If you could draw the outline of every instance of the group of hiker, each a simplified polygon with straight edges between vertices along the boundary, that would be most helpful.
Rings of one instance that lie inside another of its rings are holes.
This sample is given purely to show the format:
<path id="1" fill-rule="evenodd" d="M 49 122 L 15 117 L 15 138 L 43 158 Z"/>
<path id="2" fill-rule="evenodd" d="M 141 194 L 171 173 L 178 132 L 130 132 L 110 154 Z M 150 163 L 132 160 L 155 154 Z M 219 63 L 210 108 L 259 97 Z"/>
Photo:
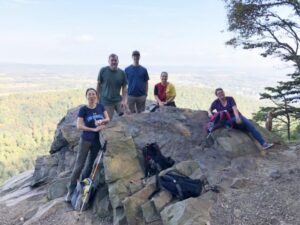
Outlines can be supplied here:
<path id="1" fill-rule="evenodd" d="M 98 75 L 97 92 L 99 101 L 104 107 L 108 113 L 110 119 L 112 119 L 115 111 L 119 115 L 123 115 L 126 111 L 126 109 L 129 109 L 130 113 L 140 113 L 145 111 L 146 101 L 148 94 L 148 83 L 149 77 L 147 69 L 139 64 L 140 56 L 139 51 L 133 51 L 132 56 L 133 64 L 127 67 L 124 71 L 119 68 L 118 67 L 119 60 L 117 54 L 111 54 L 108 59 L 109 66 L 101 68 Z M 175 106 L 174 100 L 176 96 L 175 86 L 168 82 L 168 72 L 161 72 L 161 82 L 155 85 L 154 92 L 154 96 L 159 107 L 168 106 Z"/>
<path id="2" fill-rule="evenodd" d="M 132 56 L 133 64 L 129 66 L 123 71 L 118 66 L 119 61 L 117 54 L 111 54 L 108 59 L 109 65 L 100 69 L 97 81 L 97 89 L 89 88 L 86 91 L 87 104 L 81 107 L 78 114 L 77 124 L 77 128 L 82 131 L 79 147 L 66 198 L 66 201 L 71 201 L 72 194 L 76 187 L 77 182 L 81 174 L 81 180 L 88 178 L 92 170 L 94 162 L 101 147 L 99 139 L 99 132 L 103 130 L 108 122 L 112 120 L 115 113 L 121 117 L 126 112 L 127 108 L 131 113 L 141 113 L 145 111 L 146 101 L 148 94 L 148 83 L 149 77 L 147 69 L 140 65 L 140 55 L 139 51 L 133 51 Z M 261 145 L 265 149 L 269 148 L 273 145 L 266 142 L 262 136 L 252 123 L 239 112 L 237 105 L 233 97 L 226 96 L 222 88 L 216 88 L 215 93 L 217 98 L 211 105 L 208 111 L 208 115 L 213 122 L 218 113 L 226 112 L 229 117 L 224 123 L 233 128 L 249 132 Z M 176 107 L 175 101 L 176 93 L 175 86 L 168 81 L 168 73 L 164 71 L 160 77 L 161 81 L 154 86 L 154 97 L 156 101 L 156 108 L 168 106 Z"/>

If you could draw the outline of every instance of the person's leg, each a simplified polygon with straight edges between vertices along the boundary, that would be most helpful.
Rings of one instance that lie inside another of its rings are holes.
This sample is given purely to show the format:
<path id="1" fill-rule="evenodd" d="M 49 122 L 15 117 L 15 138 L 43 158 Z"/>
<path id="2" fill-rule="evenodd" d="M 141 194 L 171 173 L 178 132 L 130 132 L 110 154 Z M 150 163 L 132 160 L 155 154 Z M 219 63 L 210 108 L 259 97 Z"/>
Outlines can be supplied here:
<path id="1" fill-rule="evenodd" d="M 131 113 L 136 113 L 136 97 L 130 96 L 128 96 L 128 106 Z"/>
<path id="2" fill-rule="evenodd" d="M 91 146 L 91 142 L 85 141 L 81 139 L 80 140 L 79 145 L 79 149 L 77 155 L 73 171 L 71 177 L 70 183 L 68 189 L 70 193 L 72 193 L 76 187 L 77 181 L 80 176 L 82 169 L 84 166 L 89 150 Z"/>
<path id="3" fill-rule="evenodd" d="M 114 105 L 114 108 L 119 116 L 122 116 L 124 114 L 125 110 L 126 109 L 123 109 L 121 105 L 121 101 L 117 103 Z"/>
<path id="4" fill-rule="evenodd" d="M 169 102 L 169 103 L 165 105 L 168 106 L 176 107 L 176 105 L 174 101 L 173 102 Z"/>
<path id="5" fill-rule="evenodd" d="M 231 117 L 230 121 L 226 121 L 225 125 L 226 124 L 228 126 L 232 126 L 232 128 L 244 131 L 247 131 L 244 125 L 242 124 L 238 124 L 236 123 L 236 119 L 235 117 Z"/>
<path id="6" fill-rule="evenodd" d="M 245 128 L 262 146 L 265 144 L 265 140 L 264 139 L 260 133 L 251 122 L 251 121 L 246 118 L 243 116 L 241 116 L 241 118 L 242 122 L 245 127 Z"/>
<path id="7" fill-rule="evenodd" d="M 89 177 L 93 167 L 94 162 L 97 156 L 100 149 L 100 143 L 98 139 L 97 141 L 92 143 L 89 154 L 87 158 L 87 161 L 85 165 L 84 169 L 82 173 L 82 180 Z"/>
<path id="8" fill-rule="evenodd" d="M 145 95 L 143 96 L 141 96 L 137 98 L 136 103 L 137 113 L 141 113 L 141 112 L 145 111 L 146 99 L 147 96 Z"/>
<path id="9" fill-rule="evenodd" d="M 107 112 L 110 119 L 111 121 L 113 118 L 115 108 L 114 105 L 105 105 L 105 107 L 104 105 L 105 109 Z"/>

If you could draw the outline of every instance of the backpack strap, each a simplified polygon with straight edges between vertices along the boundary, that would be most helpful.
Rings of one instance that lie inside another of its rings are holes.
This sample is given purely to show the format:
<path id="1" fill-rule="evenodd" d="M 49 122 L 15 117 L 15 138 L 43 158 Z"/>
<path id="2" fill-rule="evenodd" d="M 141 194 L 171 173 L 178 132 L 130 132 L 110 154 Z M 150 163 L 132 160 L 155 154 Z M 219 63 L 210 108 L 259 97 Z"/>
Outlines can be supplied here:
<path id="1" fill-rule="evenodd" d="M 189 177 L 181 173 L 175 169 L 171 169 L 173 170 L 169 170 L 165 175 L 174 175 L 183 177 L 187 178 Z"/>
<path id="2" fill-rule="evenodd" d="M 156 185 L 156 189 L 152 192 L 148 198 L 149 200 L 155 195 L 159 192 L 160 192 L 161 188 L 162 187 L 159 179 L 160 179 L 158 173 L 155 175 Z"/>
<path id="3" fill-rule="evenodd" d="M 181 186 L 180 186 L 175 178 L 167 174 L 163 176 L 167 177 L 172 180 L 173 184 L 174 183 L 178 193 L 178 196 L 177 196 L 181 201 L 183 198 L 183 194 Z"/>

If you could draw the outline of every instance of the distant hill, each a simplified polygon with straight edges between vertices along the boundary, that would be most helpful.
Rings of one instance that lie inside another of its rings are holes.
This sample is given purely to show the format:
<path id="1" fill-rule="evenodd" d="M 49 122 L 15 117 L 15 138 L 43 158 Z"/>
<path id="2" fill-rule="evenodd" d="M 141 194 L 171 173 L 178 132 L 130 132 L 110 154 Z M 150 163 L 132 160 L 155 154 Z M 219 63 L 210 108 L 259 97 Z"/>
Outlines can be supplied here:
<path id="1" fill-rule="evenodd" d="M 217 63 L 215 67 L 201 66 L 187 66 L 183 65 L 171 66 L 158 66 L 146 65 L 150 76 L 150 81 L 153 83 L 158 82 L 161 71 L 169 71 L 170 81 L 184 85 L 199 85 L 211 88 L 216 88 L 221 86 L 226 89 L 242 95 L 253 96 L 258 98 L 258 94 L 262 91 L 265 86 L 273 86 L 278 81 L 286 80 L 287 71 L 279 68 L 276 73 L 270 74 L 269 70 L 261 68 L 248 68 L 242 67 L 238 70 L 228 67 L 219 67 Z M 99 70 L 103 65 L 38 65 L 7 63 L 0 63 L 0 95 L 10 92 L 19 92 L 25 89 L 29 91 L 40 90 L 59 90 L 67 88 L 81 88 L 90 85 L 95 85 L 96 78 Z M 119 65 L 124 69 L 127 65 Z"/>

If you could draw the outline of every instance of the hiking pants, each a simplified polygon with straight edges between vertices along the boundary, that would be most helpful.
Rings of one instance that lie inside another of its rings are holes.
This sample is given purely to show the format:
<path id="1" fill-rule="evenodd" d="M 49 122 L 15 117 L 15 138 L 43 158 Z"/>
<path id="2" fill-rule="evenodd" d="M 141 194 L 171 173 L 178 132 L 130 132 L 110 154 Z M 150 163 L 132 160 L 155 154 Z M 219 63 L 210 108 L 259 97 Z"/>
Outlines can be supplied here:
<path id="1" fill-rule="evenodd" d="M 147 96 L 145 94 L 144 96 L 136 97 L 132 96 L 128 96 L 128 106 L 131 113 L 140 113 L 144 111 L 145 111 L 146 99 Z"/>
<path id="2" fill-rule="evenodd" d="M 76 159 L 73 171 L 71 176 L 71 180 L 68 188 L 69 192 L 73 192 L 75 190 L 77 183 L 77 181 L 79 178 L 82 171 L 82 180 L 88 177 L 89 177 L 93 167 L 93 164 L 97 156 L 101 146 L 99 140 L 93 142 L 84 140 L 80 137 L 79 146 L 79 150 L 78 150 Z"/>
<path id="3" fill-rule="evenodd" d="M 164 106 L 169 106 L 176 107 L 176 105 L 174 101 L 168 103 Z"/>
<path id="4" fill-rule="evenodd" d="M 231 122 L 233 124 L 233 128 L 248 132 L 262 145 L 266 142 L 260 133 L 255 127 L 250 120 L 249 120 L 245 117 L 241 115 L 240 116 L 242 122 L 241 124 L 237 124 L 236 122 L 236 118 L 234 117 L 232 117 Z"/>
<path id="5" fill-rule="evenodd" d="M 104 105 L 104 107 L 107 112 L 110 119 L 111 121 L 113 118 L 115 110 L 116 111 L 118 115 L 121 115 L 125 112 L 124 111 L 121 106 L 121 102 L 117 102 L 117 103 L 110 105 Z"/>

